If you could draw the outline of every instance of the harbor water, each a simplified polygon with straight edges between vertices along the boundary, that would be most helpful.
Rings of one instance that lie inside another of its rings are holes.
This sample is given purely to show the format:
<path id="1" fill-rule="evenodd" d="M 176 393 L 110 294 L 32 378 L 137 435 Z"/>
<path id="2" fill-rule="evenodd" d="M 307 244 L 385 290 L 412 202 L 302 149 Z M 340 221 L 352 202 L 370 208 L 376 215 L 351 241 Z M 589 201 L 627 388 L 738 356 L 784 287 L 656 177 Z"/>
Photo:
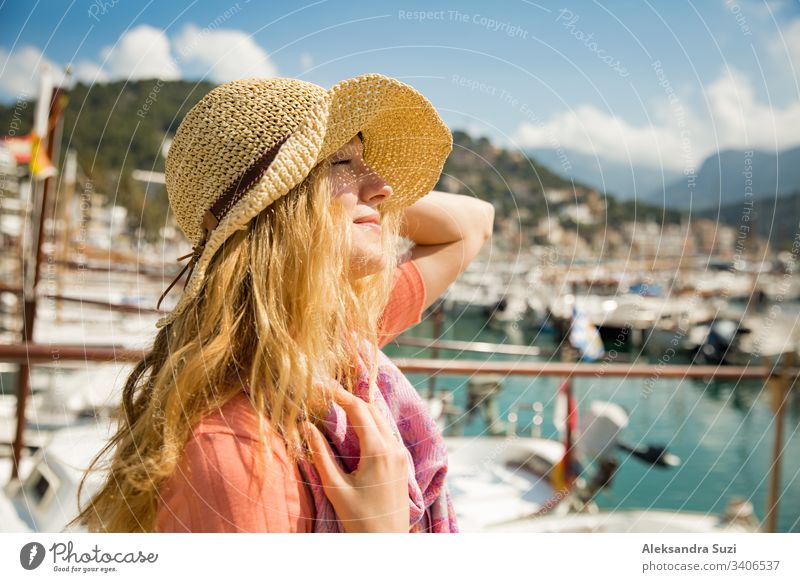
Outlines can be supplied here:
<path id="1" fill-rule="evenodd" d="M 572 379 L 572 386 L 581 419 L 593 400 L 609 401 L 621 405 L 631 418 L 621 434 L 627 443 L 665 445 L 683 461 L 677 468 L 658 468 L 644 464 L 620 450 L 620 465 L 610 489 L 601 492 L 595 501 L 606 510 L 642 508 L 677 510 L 720 515 L 731 497 L 740 496 L 751 501 L 759 521 L 764 518 L 774 437 L 773 417 L 768 390 L 760 381 L 705 381 L 689 379 L 628 378 L 601 376 Z M 539 401 L 543 405 L 541 437 L 559 439 L 553 416 L 560 379 L 555 377 L 506 376 L 498 400 L 501 419 L 505 421 L 510 412 L 518 411 L 517 435 L 530 435 L 534 415 L 532 403 Z M 783 438 L 783 457 L 780 479 L 779 532 L 800 532 L 800 399 L 795 389 L 787 404 Z M 456 317 L 445 316 L 440 339 L 541 346 L 545 354 L 556 347 L 552 333 L 515 329 L 504 332 L 489 328 L 483 317 L 460 315 Z M 467 404 L 468 376 L 442 375 L 436 378 L 435 391 L 452 391 L 455 405 L 463 409 Z M 553 356 L 529 357 L 440 350 L 438 358 L 503 361 L 548 361 Z M 391 357 L 431 358 L 430 349 L 404 346 L 392 343 L 383 349 Z M 488 431 L 481 414 L 474 414 L 457 428 L 461 434 L 478 437 Z M 426 316 L 420 324 L 405 333 L 411 337 L 434 337 L 432 318 Z M 422 394 L 428 394 L 428 374 L 409 373 L 408 377 Z M 657 358 L 627 353 L 627 361 L 655 363 Z M 451 422 L 444 434 L 456 430 L 455 422 Z M 676 357 L 669 364 L 682 363 Z"/>

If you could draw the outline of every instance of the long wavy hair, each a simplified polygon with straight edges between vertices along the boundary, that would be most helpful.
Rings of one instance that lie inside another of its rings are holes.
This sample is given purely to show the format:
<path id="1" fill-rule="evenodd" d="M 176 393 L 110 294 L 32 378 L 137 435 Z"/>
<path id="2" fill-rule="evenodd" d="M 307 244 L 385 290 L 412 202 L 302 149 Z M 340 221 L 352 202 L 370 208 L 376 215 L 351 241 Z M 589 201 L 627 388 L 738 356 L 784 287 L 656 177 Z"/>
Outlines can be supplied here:
<path id="1" fill-rule="evenodd" d="M 318 423 L 332 398 L 331 383 L 320 379 L 335 379 L 353 392 L 355 351 L 365 339 L 373 348 L 367 363 L 372 383 L 377 377 L 378 322 L 387 303 L 402 241 L 399 232 L 402 212 L 384 210 L 380 205 L 385 270 L 352 281 L 349 274 L 352 249 L 351 216 L 333 199 L 328 159 L 318 164 L 304 181 L 255 216 L 245 229 L 233 233 L 213 256 L 202 288 L 195 301 L 172 323 L 159 329 L 151 350 L 135 367 L 124 385 L 116 433 L 93 459 L 79 486 L 78 499 L 90 473 L 103 472 L 101 487 L 69 525 L 83 524 L 90 532 L 153 532 L 159 504 L 159 488 L 173 473 L 195 424 L 240 393 L 246 382 L 254 412 L 269 419 L 269 427 L 282 437 L 291 460 L 309 452 L 298 425 L 302 419 Z M 259 423 L 260 458 L 273 459 L 272 450 L 263 423 Z"/>

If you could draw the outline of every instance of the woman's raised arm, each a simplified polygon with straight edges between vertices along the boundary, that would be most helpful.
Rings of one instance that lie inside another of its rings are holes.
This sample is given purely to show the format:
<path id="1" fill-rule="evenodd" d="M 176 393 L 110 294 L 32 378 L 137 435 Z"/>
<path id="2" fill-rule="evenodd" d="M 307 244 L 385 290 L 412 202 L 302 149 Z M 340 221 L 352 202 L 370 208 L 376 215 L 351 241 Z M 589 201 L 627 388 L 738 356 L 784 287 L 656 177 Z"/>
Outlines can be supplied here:
<path id="1" fill-rule="evenodd" d="M 433 303 L 465 269 L 492 235 L 495 211 L 491 203 L 470 196 L 432 191 L 405 210 L 404 220 L 399 233 L 417 244 L 412 250 L 412 257 L 424 278 L 426 294 L 423 310 Z"/>

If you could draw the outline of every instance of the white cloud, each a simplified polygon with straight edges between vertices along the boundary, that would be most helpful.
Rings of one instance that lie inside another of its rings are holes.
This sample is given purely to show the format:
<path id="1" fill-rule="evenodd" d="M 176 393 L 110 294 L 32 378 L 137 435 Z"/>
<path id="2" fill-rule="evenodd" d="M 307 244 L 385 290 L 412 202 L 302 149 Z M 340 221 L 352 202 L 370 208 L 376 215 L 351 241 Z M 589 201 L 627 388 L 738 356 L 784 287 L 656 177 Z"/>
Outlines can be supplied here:
<path id="1" fill-rule="evenodd" d="M 800 134 L 797 130 L 800 126 L 800 102 L 793 102 L 784 109 L 770 107 L 769 103 L 759 102 L 756 98 L 754 89 L 748 78 L 743 73 L 733 70 L 730 75 L 720 77 L 705 90 L 710 102 L 713 123 L 719 140 L 719 147 L 759 147 L 767 149 L 783 149 L 800 143 Z"/>
<path id="2" fill-rule="evenodd" d="M 88 84 L 92 84 L 98 82 L 106 82 L 110 79 L 108 75 L 98 64 L 88 61 L 81 61 L 75 65 L 73 74 L 76 79 Z"/>
<path id="3" fill-rule="evenodd" d="M 148 25 L 140 25 L 124 34 L 116 44 L 102 49 L 101 54 L 103 61 L 100 67 L 108 79 L 127 79 L 131 80 L 153 78 L 159 78 L 165 80 L 171 80 L 180 78 L 180 73 L 177 65 L 172 57 L 170 49 L 170 43 L 163 31 Z"/>
<path id="4" fill-rule="evenodd" d="M 54 76 L 54 80 L 57 85 L 64 85 L 64 75 L 63 68 L 45 57 L 38 48 L 31 46 L 24 46 L 11 53 L 0 47 L 0 92 L 15 98 L 30 99 L 38 95 L 39 75 L 42 67 L 49 66 Z"/>
<path id="5" fill-rule="evenodd" d="M 800 144 L 800 103 L 794 102 L 782 109 L 758 100 L 750 79 L 740 71 L 724 72 L 704 90 L 710 109 L 702 113 L 691 109 L 684 95 L 681 99 L 682 110 L 678 118 L 676 109 L 665 98 L 658 101 L 647 110 L 654 123 L 635 127 L 622 117 L 587 104 L 557 115 L 542 124 L 522 123 L 514 137 L 522 146 L 554 148 L 554 143 L 561 147 L 595 155 L 601 158 L 644 166 L 671 168 L 678 170 L 697 164 L 716 150 L 727 148 L 780 150 Z"/>
<path id="6" fill-rule="evenodd" d="M 174 46 L 179 59 L 202 67 L 201 74 L 217 82 L 225 82 L 231 80 L 250 77 L 275 77 L 278 71 L 266 51 L 256 44 L 250 35 L 240 30 L 228 29 L 202 30 L 191 24 L 187 24 L 174 40 Z"/>
<path id="7" fill-rule="evenodd" d="M 581 105 L 573 110 L 558 114 L 549 121 L 541 124 L 523 123 L 519 128 L 515 137 L 516 141 L 526 147 L 536 147 L 553 148 L 556 143 L 561 147 L 618 161 L 657 166 L 662 164 L 659 157 L 668 156 L 680 146 L 679 136 L 675 136 L 671 130 L 665 127 L 651 126 L 635 127 L 620 117 L 598 109 L 591 105 Z M 665 166 L 670 165 L 670 160 L 662 160 Z"/>
<path id="8" fill-rule="evenodd" d="M 790 75 L 793 67 L 795 75 L 800 75 L 800 17 L 790 22 L 779 31 L 780 34 L 776 34 L 770 37 L 767 47 L 773 59 Z M 787 66 L 786 58 L 790 59 L 790 66 Z"/>
<path id="9" fill-rule="evenodd" d="M 249 34 L 236 29 L 202 29 L 188 23 L 172 40 L 160 29 L 147 25 L 140 25 L 124 33 L 117 43 L 102 48 L 97 58 L 83 59 L 73 64 L 72 79 L 87 83 L 156 78 L 171 80 L 182 78 L 186 74 L 198 73 L 218 83 L 248 77 L 273 77 L 277 75 L 277 68 L 265 50 L 258 46 Z M 39 49 L 33 46 L 24 46 L 10 53 L 0 47 L 0 94 L 14 98 L 21 96 L 29 97 L 36 95 L 40 67 L 47 63 L 54 70 L 59 83 L 63 84 L 63 67 L 46 58 Z M 306 69 L 314 65 L 310 53 L 304 53 L 300 59 Z"/>

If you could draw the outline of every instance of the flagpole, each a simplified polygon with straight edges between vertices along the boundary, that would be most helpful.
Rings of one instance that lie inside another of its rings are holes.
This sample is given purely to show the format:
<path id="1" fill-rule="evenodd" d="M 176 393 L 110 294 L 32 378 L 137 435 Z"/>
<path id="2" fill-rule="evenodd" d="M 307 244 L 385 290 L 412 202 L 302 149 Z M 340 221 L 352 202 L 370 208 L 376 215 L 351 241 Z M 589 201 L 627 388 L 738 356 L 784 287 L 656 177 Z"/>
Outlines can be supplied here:
<path id="1" fill-rule="evenodd" d="M 48 120 L 47 156 L 57 168 L 58 164 L 58 157 L 60 153 L 59 140 L 61 132 L 62 120 L 60 101 L 63 95 L 63 88 L 55 87 L 51 99 L 52 116 Z M 43 244 L 45 236 L 45 224 L 50 204 L 49 196 L 51 187 L 55 179 L 52 175 L 43 180 L 43 191 L 37 236 L 34 288 L 38 286 L 41 276 L 41 265 L 43 253 Z"/>

